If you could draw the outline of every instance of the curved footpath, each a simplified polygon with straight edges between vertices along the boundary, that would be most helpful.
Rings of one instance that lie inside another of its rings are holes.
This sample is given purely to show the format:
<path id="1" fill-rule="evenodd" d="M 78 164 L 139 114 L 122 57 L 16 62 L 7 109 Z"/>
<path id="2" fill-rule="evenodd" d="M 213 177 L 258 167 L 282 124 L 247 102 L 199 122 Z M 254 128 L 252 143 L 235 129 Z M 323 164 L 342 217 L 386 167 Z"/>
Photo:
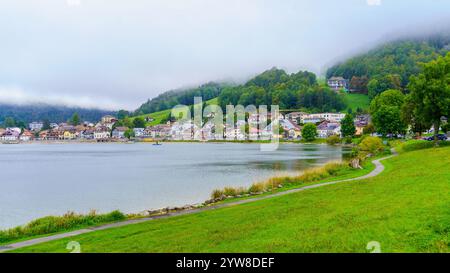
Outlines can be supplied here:
<path id="1" fill-rule="evenodd" d="M 351 181 L 361 180 L 377 176 L 384 171 L 384 167 L 381 161 L 398 155 L 392 148 L 392 153 L 393 155 L 371 161 L 375 165 L 375 169 L 368 174 L 363 176 L 354 178 L 329 182 L 321 183 L 280 192 L 268 195 L 246 199 L 199 208 L 190 210 L 175 212 L 162 215 L 154 216 L 114 223 L 95 227 L 87 228 L 70 232 L 53 235 L 15 243 L 3 246 L 0 246 L 0 253 L 34 245 L 42 243 L 65 238 L 97 231 L 145 222 L 157 219 L 197 213 L 204 211 L 233 206 L 257 201 L 285 195 L 315 188 Z"/>

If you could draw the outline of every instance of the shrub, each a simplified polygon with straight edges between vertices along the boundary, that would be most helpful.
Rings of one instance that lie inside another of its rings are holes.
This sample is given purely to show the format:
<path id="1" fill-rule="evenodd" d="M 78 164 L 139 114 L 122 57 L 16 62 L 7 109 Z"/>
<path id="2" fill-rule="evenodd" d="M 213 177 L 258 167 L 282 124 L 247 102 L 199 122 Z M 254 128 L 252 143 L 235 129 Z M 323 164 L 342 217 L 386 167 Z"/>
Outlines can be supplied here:
<path id="1" fill-rule="evenodd" d="M 236 196 L 237 194 L 237 189 L 236 189 L 232 187 L 225 187 L 223 191 L 223 194 L 226 196 Z"/>
<path id="2" fill-rule="evenodd" d="M 335 145 L 341 142 L 341 140 L 339 136 L 337 135 L 333 135 L 331 136 L 326 139 L 327 144 L 331 145 Z"/>
<path id="3" fill-rule="evenodd" d="M 217 199 L 220 198 L 224 195 L 224 191 L 219 189 L 217 189 L 213 191 L 211 195 L 212 200 L 213 199 Z"/>
<path id="4" fill-rule="evenodd" d="M 264 185 L 264 183 L 263 183 L 259 182 L 261 183 L 256 183 L 252 184 L 252 185 L 249 189 L 249 193 L 260 193 L 264 191 L 265 190 Z"/>
<path id="5" fill-rule="evenodd" d="M 376 154 L 383 151 L 384 150 L 384 146 L 382 141 L 380 138 L 371 136 L 368 136 L 364 138 L 359 145 L 360 150 L 364 152 L 369 153 Z"/>
<path id="6" fill-rule="evenodd" d="M 85 215 L 69 212 L 61 216 L 49 216 L 37 219 L 32 221 L 26 225 L 2 231 L 0 231 L 0 243 L 4 243 L 19 239 L 33 236 L 42 235 L 64 231 L 84 227 L 97 225 L 103 223 L 113 222 L 123 220 L 127 218 L 122 212 L 116 211 L 106 214 L 98 214 L 92 210 L 89 214 Z"/>

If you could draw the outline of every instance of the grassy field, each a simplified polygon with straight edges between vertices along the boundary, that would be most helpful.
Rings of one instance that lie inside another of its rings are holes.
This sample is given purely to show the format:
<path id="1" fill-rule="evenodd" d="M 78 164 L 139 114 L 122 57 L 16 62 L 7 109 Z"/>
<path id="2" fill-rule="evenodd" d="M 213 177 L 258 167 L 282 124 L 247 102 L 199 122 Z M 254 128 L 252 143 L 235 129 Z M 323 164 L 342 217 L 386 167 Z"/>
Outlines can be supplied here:
<path id="1" fill-rule="evenodd" d="M 353 112 L 357 112 L 356 111 L 358 107 L 364 110 L 367 110 L 369 107 L 370 102 L 368 96 L 363 94 L 345 94 L 345 99 L 349 108 L 351 108 Z"/>
<path id="2" fill-rule="evenodd" d="M 376 241 L 380 243 L 382 252 L 450 252 L 450 172 L 448 168 L 450 161 L 450 147 L 428 149 L 404 153 L 394 158 L 384 161 L 386 169 L 380 176 L 362 181 L 349 182 L 310 190 L 247 204 L 189 215 L 152 221 L 109 230 L 100 231 L 17 250 L 17 252 L 67 252 L 65 248 L 67 243 L 74 240 L 80 243 L 83 252 L 367 252 L 366 247 L 369 242 Z"/>

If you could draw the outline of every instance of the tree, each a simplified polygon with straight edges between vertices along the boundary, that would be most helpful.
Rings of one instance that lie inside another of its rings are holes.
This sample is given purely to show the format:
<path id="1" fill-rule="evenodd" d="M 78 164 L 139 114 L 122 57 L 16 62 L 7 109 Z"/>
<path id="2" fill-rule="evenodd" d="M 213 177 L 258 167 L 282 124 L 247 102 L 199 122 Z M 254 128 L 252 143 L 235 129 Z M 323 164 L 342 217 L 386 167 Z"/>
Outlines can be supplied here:
<path id="1" fill-rule="evenodd" d="M 401 90 L 401 79 L 399 75 L 395 75 L 389 74 L 384 76 L 375 78 L 369 81 L 368 86 L 368 92 L 369 96 L 372 100 L 374 98 L 379 94 L 380 94 L 385 91 L 391 89 Z"/>
<path id="2" fill-rule="evenodd" d="M 415 104 L 411 95 L 412 94 L 410 94 L 405 97 L 405 102 L 401 110 L 401 117 L 404 122 L 410 125 L 411 132 L 415 133 L 419 138 L 423 132 L 429 129 L 432 125 L 431 121 L 426 121 L 422 115 L 417 115 L 413 112 L 415 112 Z"/>
<path id="3" fill-rule="evenodd" d="M 135 134 L 133 130 L 131 129 L 127 129 L 124 133 L 124 137 L 125 137 L 129 139 L 135 136 Z"/>
<path id="4" fill-rule="evenodd" d="M 356 128 L 354 124 L 353 118 L 351 114 L 347 114 L 341 122 L 341 132 L 343 137 L 353 137 L 356 132 Z"/>
<path id="5" fill-rule="evenodd" d="M 119 110 L 117 114 L 118 119 L 123 119 L 131 114 L 127 111 L 125 110 Z"/>
<path id="6" fill-rule="evenodd" d="M 80 118 L 77 112 L 76 112 L 72 115 L 70 123 L 74 126 L 76 126 L 80 124 Z"/>
<path id="7" fill-rule="evenodd" d="M 14 127 L 16 126 L 16 122 L 15 122 L 14 118 L 10 117 L 6 117 L 4 121 L 4 126 L 7 127 Z"/>
<path id="8" fill-rule="evenodd" d="M 306 140 L 307 141 L 313 141 L 318 136 L 317 129 L 316 125 L 312 124 L 313 123 L 308 123 L 303 127 L 302 134 L 302 138 Z"/>
<path id="9" fill-rule="evenodd" d="M 376 97 L 371 103 L 370 107 L 370 111 L 372 115 L 372 120 L 377 132 L 385 136 L 388 134 L 403 134 L 406 130 L 407 126 L 401 117 L 401 109 L 404 103 L 405 97 L 401 91 L 397 90 L 387 90 Z"/>
<path id="10" fill-rule="evenodd" d="M 133 127 L 136 128 L 144 128 L 146 127 L 146 123 L 144 119 L 145 118 L 140 117 L 136 117 L 133 121 Z"/>
<path id="11" fill-rule="evenodd" d="M 418 117 L 421 120 L 433 124 L 436 141 L 439 130 L 442 116 L 449 116 L 450 106 L 450 52 L 444 57 L 440 57 L 435 60 L 423 65 L 423 71 L 419 75 L 411 77 L 408 88 L 411 92 L 411 100 L 414 105 L 414 116 Z"/>
<path id="12" fill-rule="evenodd" d="M 51 129 L 50 122 L 48 119 L 44 119 L 43 124 L 42 130 L 47 130 Z"/>
<path id="13" fill-rule="evenodd" d="M 363 134 L 366 135 L 370 135 L 374 133 L 375 131 L 374 125 L 371 123 L 368 124 L 368 125 L 363 128 Z"/>

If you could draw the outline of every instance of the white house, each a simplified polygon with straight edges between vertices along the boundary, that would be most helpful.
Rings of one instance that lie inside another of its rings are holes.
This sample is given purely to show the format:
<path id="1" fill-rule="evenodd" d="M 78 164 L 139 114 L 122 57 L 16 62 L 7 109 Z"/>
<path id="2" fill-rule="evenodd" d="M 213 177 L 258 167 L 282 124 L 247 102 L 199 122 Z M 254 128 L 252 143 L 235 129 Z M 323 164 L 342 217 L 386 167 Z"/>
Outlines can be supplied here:
<path id="1" fill-rule="evenodd" d="M 145 134 L 145 128 L 134 128 L 133 130 L 135 137 L 140 138 L 147 136 Z"/>
<path id="2" fill-rule="evenodd" d="M 103 126 L 99 127 L 97 127 L 94 132 L 94 139 L 98 140 L 102 140 L 107 139 L 110 137 L 110 132 L 108 128 Z"/>
<path id="3" fill-rule="evenodd" d="M 30 123 L 29 124 L 29 129 L 32 131 L 41 131 L 44 125 L 42 122 L 32 122 Z"/>

